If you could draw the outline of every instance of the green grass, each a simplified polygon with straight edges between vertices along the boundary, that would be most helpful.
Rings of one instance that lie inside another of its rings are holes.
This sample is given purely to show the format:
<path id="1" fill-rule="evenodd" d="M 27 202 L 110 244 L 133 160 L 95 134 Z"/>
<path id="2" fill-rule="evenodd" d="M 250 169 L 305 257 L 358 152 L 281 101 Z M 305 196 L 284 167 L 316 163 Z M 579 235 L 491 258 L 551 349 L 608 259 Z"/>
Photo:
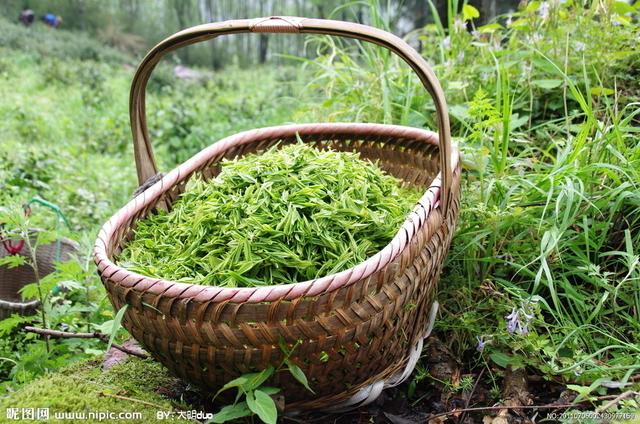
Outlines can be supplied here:
<path id="1" fill-rule="evenodd" d="M 638 13 L 624 15 L 626 9 L 583 9 L 567 4 L 553 7 L 546 19 L 538 9 L 539 1 L 510 18 L 511 25 L 495 23 L 466 32 L 462 15 L 452 18 L 450 33 L 437 23 L 408 36 L 423 41 L 424 51 L 444 86 L 452 117 L 453 134 L 462 151 L 465 171 L 459 224 L 442 278 L 439 297 L 444 310 L 435 327 L 458 357 L 473 357 L 470 366 L 494 362 L 493 366 L 529 366 L 535 372 L 580 384 L 610 379 L 623 381 L 640 371 L 639 261 L 640 231 L 640 151 L 638 122 L 640 101 L 628 75 L 638 56 Z M 432 103 L 404 62 L 389 57 L 378 48 L 317 37 L 313 43 L 322 57 L 304 64 L 315 76 L 307 91 L 326 93 L 329 119 L 389 122 L 434 128 Z M 505 317 L 515 310 L 522 325 L 527 324 L 527 334 L 509 333 Z M 482 353 L 475 351 L 479 336 L 487 342 Z M 371 1 L 372 15 L 379 7 Z"/>
<path id="2" fill-rule="evenodd" d="M 28 30 L 0 19 L 3 36 L 12 42 L 0 43 L 0 152 L 0 215 L 8 222 L 21 223 L 13 228 L 5 225 L 5 231 L 19 234 L 29 227 L 45 228 L 56 236 L 54 216 L 45 209 L 36 207 L 27 222 L 22 219 L 21 205 L 37 195 L 58 205 L 69 219 L 72 229 L 56 233 L 82 242 L 78 260 L 72 261 L 42 284 L 49 288 L 58 285 L 65 288 L 55 293 L 47 293 L 45 311 L 49 326 L 58 328 L 62 323 L 71 331 L 111 331 L 114 314 L 101 282 L 96 275 L 91 253 L 98 229 L 113 213 L 130 199 L 136 186 L 136 182 L 128 114 L 128 92 L 137 59 L 118 53 L 116 58 L 99 43 L 83 35 L 39 27 Z M 256 70 L 227 69 L 201 84 L 175 80 L 170 65 L 160 64 L 149 84 L 148 109 L 149 125 L 157 157 L 162 169 L 167 170 L 216 140 L 243 130 L 293 121 L 297 74 L 288 68 L 267 68 Z M 50 350 L 36 335 L 26 335 L 18 328 L 30 319 L 14 318 L 0 321 L 0 390 L 11 390 L 72 362 L 102 355 L 106 346 L 95 340 L 60 340 L 50 343 Z M 92 56 L 79 55 L 77 48 L 85 43 L 98 49 L 104 55 Z M 278 97 L 278 107 L 273 107 L 273 95 Z"/>

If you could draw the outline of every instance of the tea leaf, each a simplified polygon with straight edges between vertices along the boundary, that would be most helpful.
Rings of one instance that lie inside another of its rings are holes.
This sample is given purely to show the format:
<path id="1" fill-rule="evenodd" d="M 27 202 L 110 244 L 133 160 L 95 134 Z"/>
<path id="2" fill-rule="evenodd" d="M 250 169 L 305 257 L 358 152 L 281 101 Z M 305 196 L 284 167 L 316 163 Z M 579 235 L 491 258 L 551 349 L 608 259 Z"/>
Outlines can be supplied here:
<path id="1" fill-rule="evenodd" d="M 373 163 L 360 159 L 356 153 L 324 151 L 299 143 L 279 148 L 272 148 L 263 154 L 223 161 L 220 175 L 210 181 L 194 178 L 169 212 L 160 212 L 137 223 L 134 239 L 127 245 L 118 259 L 120 264 L 132 270 L 149 276 L 191 283 L 233 287 L 247 287 L 304 281 L 344 270 L 363 261 L 380 250 L 390 241 L 421 194 L 418 189 L 400 187 L 399 180 L 386 174 Z"/>

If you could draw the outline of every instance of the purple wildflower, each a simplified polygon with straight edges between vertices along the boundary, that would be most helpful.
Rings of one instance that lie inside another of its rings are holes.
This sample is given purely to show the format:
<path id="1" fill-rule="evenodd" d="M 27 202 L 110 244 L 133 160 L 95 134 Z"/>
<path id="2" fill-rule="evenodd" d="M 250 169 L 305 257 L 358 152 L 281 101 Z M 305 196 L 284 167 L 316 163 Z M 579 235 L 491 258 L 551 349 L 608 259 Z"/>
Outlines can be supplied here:
<path id="1" fill-rule="evenodd" d="M 523 308 L 522 312 L 522 315 L 524 319 L 520 324 L 520 334 L 524 335 L 528 333 L 528 327 L 535 315 L 527 313 Z"/>
<path id="2" fill-rule="evenodd" d="M 511 314 L 510 314 L 505 317 L 507 320 L 507 331 L 510 333 L 514 333 L 518 326 L 518 319 L 519 315 L 518 312 L 515 307 L 512 310 Z"/>
<path id="3" fill-rule="evenodd" d="M 476 346 L 477 351 L 481 352 L 483 351 L 486 344 L 486 341 L 484 340 L 484 336 L 477 336 L 477 342 L 478 340 L 477 348 Z"/>
<path id="4" fill-rule="evenodd" d="M 506 322 L 506 328 L 509 333 L 513 334 L 514 332 L 520 335 L 524 335 L 528 334 L 529 330 L 529 326 L 534 316 L 533 314 L 529 312 L 529 303 L 525 303 L 522 307 L 517 309 L 514 307 L 511 313 L 505 317 L 507 321 Z"/>

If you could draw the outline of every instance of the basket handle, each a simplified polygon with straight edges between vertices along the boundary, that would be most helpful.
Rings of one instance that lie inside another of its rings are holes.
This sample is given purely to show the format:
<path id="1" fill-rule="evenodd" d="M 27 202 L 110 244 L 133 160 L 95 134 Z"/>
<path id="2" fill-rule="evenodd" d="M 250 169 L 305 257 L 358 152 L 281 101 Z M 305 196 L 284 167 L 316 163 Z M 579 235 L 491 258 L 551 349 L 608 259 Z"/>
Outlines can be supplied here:
<path id="1" fill-rule="evenodd" d="M 144 58 L 138 68 L 133 79 L 130 95 L 130 115 L 138 180 L 141 186 L 150 179 L 157 175 L 158 171 L 150 141 L 146 120 L 145 105 L 145 93 L 147 83 L 153 70 L 162 57 L 173 50 L 198 42 L 208 40 L 221 35 L 253 32 L 260 33 L 310 33 L 332 35 L 358 39 L 374 43 L 389 49 L 403 59 L 416 73 L 426 89 L 433 98 L 437 114 L 439 141 L 440 166 L 442 183 L 441 200 L 444 210 L 448 210 L 453 173 L 451 167 L 451 140 L 447 107 L 443 91 L 437 78 L 422 56 L 400 38 L 388 32 L 370 26 L 340 21 L 293 17 L 266 17 L 253 19 L 234 20 L 204 24 L 183 30 L 165 39 L 155 46 Z"/>

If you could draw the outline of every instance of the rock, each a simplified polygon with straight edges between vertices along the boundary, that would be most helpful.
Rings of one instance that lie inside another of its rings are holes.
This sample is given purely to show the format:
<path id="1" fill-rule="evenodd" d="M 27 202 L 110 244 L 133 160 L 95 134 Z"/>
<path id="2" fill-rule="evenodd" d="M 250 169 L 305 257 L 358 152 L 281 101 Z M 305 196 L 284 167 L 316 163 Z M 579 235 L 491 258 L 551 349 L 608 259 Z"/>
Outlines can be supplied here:
<path id="1" fill-rule="evenodd" d="M 121 363 L 127 360 L 131 356 L 126 353 L 112 347 L 111 347 L 106 354 L 101 367 L 105 370 L 111 369 L 110 368 L 115 365 Z M 121 345 L 124 347 L 133 350 L 144 352 L 140 345 L 133 339 L 128 339 Z"/>

